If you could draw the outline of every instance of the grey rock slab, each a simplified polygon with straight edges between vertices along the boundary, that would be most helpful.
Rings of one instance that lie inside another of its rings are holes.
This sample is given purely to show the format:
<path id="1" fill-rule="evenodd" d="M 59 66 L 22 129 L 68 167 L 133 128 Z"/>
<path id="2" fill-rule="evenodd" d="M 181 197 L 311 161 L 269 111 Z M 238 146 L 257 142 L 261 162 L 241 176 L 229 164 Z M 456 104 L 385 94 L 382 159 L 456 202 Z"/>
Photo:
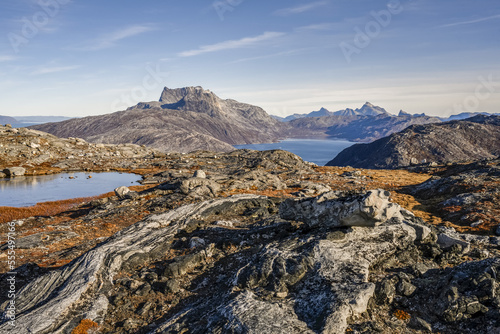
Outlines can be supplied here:
<path id="1" fill-rule="evenodd" d="M 308 328 L 307 324 L 299 319 L 294 311 L 293 304 L 284 302 L 282 303 L 269 303 L 261 300 L 253 293 L 249 291 L 244 291 L 237 296 L 233 301 L 219 312 L 227 318 L 228 322 L 224 329 L 233 332 L 239 332 L 251 334 L 271 333 L 276 334 L 284 334 L 297 333 L 312 334 L 315 332 Z"/>
<path id="2" fill-rule="evenodd" d="M 375 285 L 368 281 L 369 268 L 393 254 L 399 249 L 407 247 L 416 240 L 416 232 L 411 226 L 397 222 L 389 222 L 372 228 L 360 227 L 353 227 L 342 241 L 314 240 L 309 242 L 273 241 L 254 257 L 243 258 L 233 280 L 233 289 L 220 296 L 211 295 L 208 299 L 194 301 L 184 307 L 182 312 L 172 315 L 150 333 L 170 333 L 182 328 L 194 332 L 267 333 L 333 333 L 345 333 L 348 319 L 367 310 L 368 302 L 374 294 Z M 281 280 L 293 287 L 288 294 L 277 289 L 273 295 L 279 298 L 260 298 L 259 293 Z M 287 272 L 291 260 L 303 268 L 306 263 L 307 274 L 291 277 Z M 204 322 L 197 318 L 198 314 L 204 314 Z M 299 256 L 307 256 L 306 261 L 300 261 Z M 304 249 L 311 249 L 310 254 L 306 255 Z"/>
<path id="3" fill-rule="evenodd" d="M 461 238 L 460 234 L 454 231 L 450 230 L 442 230 L 442 233 L 439 234 L 438 237 L 437 243 L 443 248 L 448 248 L 456 244 L 460 245 L 462 248 L 462 253 L 467 253 L 470 249 L 470 243 L 467 241 Z"/>

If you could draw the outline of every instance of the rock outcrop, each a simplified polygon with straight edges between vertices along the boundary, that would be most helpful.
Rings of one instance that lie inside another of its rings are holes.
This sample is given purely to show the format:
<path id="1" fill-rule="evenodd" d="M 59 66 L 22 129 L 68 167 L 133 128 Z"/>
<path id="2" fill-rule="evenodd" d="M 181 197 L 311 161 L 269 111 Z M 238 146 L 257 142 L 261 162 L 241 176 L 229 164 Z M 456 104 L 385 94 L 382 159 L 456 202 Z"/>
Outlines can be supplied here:
<path id="1" fill-rule="evenodd" d="M 273 142 L 282 137 L 282 124 L 271 117 L 261 108 L 229 99 L 225 100 L 221 99 L 212 92 L 199 87 L 186 87 L 177 89 L 165 88 L 159 101 L 141 103 L 126 110 L 106 115 L 88 117 L 60 122 L 33 126 L 32 128 L 44 131 L 60 137 L 80 137 L 94 143 L 121 144 L 129 143 L 149 146 L 167 152 L 188 152 L 197 150 L 226 151 L 234 150 L 233 145 Z"/>
<path id="2" fill-rule="evenodd" d="M 4 177 L 24 175 L 35 175 L 51 173 L 67 170 L 84 170 L 105 171 L 110 169 L 131 168 L 137 168 L 144 163 L 144 158 L 153 156 L 159 152 L 149 148 L 132 144 L 120 145 L 109 145 L 88 143 L 84 139 L 71 137 L 63 139 L 44 132 L 25 128 L 14 129 L 10 127 L 0 126 L 0 177 Z"/>
<path id="3" fill-rule="evenodd" d="M 469 119 L 438 124 L 414 125 L 400 132 L 368 144 L 356 144 L 342 151 L 332 160 L 328 162 L 327 166 L 351 166 L 359 168 L 399 168 L 422 163 L 444 163 L 475 160 L 489 158 L 497 158 L 500 154 L 500 116 L 488 116 L 480 115 Z"/>
<path id="4" fill-rule="evenodd" d="M 182 282 L 197 268 L 211 264 L 211 269 L 204 275 L 192 281 L 189 289 L 197 294 L 198 298 L 185 300 L 182 309 L 169 311 L 157 322 L 148 326 L 150 333 L 169 333 L 183 329 L 196 332 L 241 331 L 256 333 L 267 331 L 274 333 L 302 333 L 306 332 L 343 333 L 347 327 L 348 318 L 364 312 L 375 290 L 375 284 L 369 282 L 369 268 L 383 259 L 415 242 L 417 234 L 411 224 L 419 224 L 412 215 L 402 212 L 396 213 L 400 208 L 389 203 L 384 192 L 374 191 L 357 200 L 343 199 L 331 202 L 330 206 L 341 206 L 346 203 L 363 208 L 362 212 L 392 212 L 392 219 L 376 214 L 380 224 L 368 228 L 354 226 L 347 230 L 335 230 L 335 226 L 321 223 L 308 225 L 308 236 L 297 238 L 302 232 L 299 228 L 270 214 L 266 227 L 251 227 L 255 222 L 238 223 L 252 228 L 238 237 L 229 230 L 208 227 L 218 216 L 233 215 L 243 208 L 267 202 L 270 207 L 274 205 L 267 198 L 251 195 L 242 195 L 187 205 L 163 214 L 152 216 L 125 229 L 62 268 L 41 276 L 21 289 L 16 300 L 17 318 L 17 333 L 67 333 L 84 318 L 104 325 L 118 305 L 114 290 L 118 286 L 125 285 L 123 274 L 149 268 L 154 264 L 163 264 L 142 277 L 150 277 L 149 283 L 126 283 L 142 297 L 157 293 L 165 286 L 167 294 L 178 290 L 171 281 Z M 192 235 L 190 245 L 195 245 L 188 255 L 165 262 L 165 253 L 175 245 L 175 239 L 195 221 L 207 231 L 194 242 Z M 362 221 L 358 209 L 342 212 L 330 211 L 331 219 L 340 220 L 356 216 L 354 225 L 370 226 L 374 215 Z M 235 239 L 248 245 L 233 254 L 224 253 L 221 242 Z M 298 212 L 304 222 L 315 221 L 315 212 Z M 0 328 L 0 332 L 7 331 L 9 324 L 5 322 Z M 281 215 L 288 218 L 289 207 Z M 252 240 L 243 235 L 256 235 Z M 313 225 L 319 230 L 310 230 Z"/>

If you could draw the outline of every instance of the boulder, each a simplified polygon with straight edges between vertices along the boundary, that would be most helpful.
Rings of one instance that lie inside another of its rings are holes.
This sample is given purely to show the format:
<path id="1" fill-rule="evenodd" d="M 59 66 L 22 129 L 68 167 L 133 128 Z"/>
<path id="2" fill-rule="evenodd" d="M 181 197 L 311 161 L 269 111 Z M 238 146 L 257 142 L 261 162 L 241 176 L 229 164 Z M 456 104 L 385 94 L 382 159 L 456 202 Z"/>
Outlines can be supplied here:
<path id="1" fill-rule="evenodd" d="M 131 191 L 128 187 L 124 186 L 122 186 L 117 188 L 114 190 L 116 197 L 117 195 L 120 199 L 124 199 L 127 194 L 131 192 Z"/>
<path id="2" fill-rule="evenodd" d="M 365 195 L 361 195 L 350 197 L 328 199 L 328 193 L 316 198 L 302 200 L 292 199 L 288 199 L 281 204 L 280 209 L 280 216 L 284 219 L 301 221 L 312 227 L 318 225 L 330 227 L 347 226 L 377 226 L 388 220 L 395 218 L 399 220 L 403 220 L 400 206 L 394 203 L 389 202 L 390 192 L 378 189 L 369 191 Z"/>
<path id="3" fill-rule="evenodd" d="M 3 170 L 3 171 L 7 176 L 8 177 L 22 176 L 24 175 L 26 171 L 25 168 L 21 167 L 11 167 Z"/>
<path id="4" fill-rule="evenodd" d="M 179 188 L 181 192 L 187 195 L 191 195 L 195 197 L 209 196 L 213 197 L 216 196 L 221 189 L 221 186 L 217 182 L 203 178 L 194 177 L 189 179 L 182 181 Z"/>
<path id="5" fill-rule="evenodd" d="M 202 170 L 196 170 L 194 173 L 193 177 L 196 178 L 206 178 L 206 173 Z"/>

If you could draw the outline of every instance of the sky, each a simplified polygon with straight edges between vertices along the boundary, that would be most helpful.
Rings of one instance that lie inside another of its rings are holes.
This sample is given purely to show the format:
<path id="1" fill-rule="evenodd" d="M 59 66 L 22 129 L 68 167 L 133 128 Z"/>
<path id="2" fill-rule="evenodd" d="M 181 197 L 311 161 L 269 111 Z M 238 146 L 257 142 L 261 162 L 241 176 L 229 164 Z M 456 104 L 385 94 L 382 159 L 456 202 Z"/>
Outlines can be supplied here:
<path id="1" fill-rule="evenodd" d="M 348 108 L 360 108 L 367 100 L 395 114 L 401 109 L 407 112 L 443 116 L 465 112 L 500 112 L 500 2 L 496 0 L 471 1 L 467 0 L 273 0 L 269 1 L 249 0 L 142 0 L 36 0 L 1 0 L 0 27 L 0 116 L 50 115 L 75 117 L 104 114 L 125 109 L 138 103 L 158 100 L 164 87 L 202 86 L 225 99 L 229 98 L 259 106 L 271 114 L 282 116 L 298 113 L 307 113 L 324 107 L 332 111 Z"/>

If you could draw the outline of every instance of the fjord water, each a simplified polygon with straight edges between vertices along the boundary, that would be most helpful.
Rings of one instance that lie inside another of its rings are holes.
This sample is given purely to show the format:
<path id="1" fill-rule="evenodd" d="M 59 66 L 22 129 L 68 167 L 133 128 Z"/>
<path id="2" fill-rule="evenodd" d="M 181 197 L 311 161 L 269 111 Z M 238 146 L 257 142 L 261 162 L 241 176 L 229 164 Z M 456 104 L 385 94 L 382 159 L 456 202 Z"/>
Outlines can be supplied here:
<path id="1" fill-rule="evenodd" d="M 242 149 L 250 149 L 262 151 L 267 150 L 280 149 L 291 152 L 301 157 L 305 161 L 313 162 L 320 166 L 324 166 L 328 162 L 344 149 L 351 146 L 356 143 L 344 140 L 331 140 L 323 139 L 325 140 L 311 139 L 287 139 L 277 143 L 261 144 L 239 145 L 235 145 L 235 148 Z"/>
<path id="2" fill-rule="evenodd" d="M 0 179 L 0 206 L 22 207 L 34 205 L 41 202 L 62 200 L 71 198 L 95 196 L 111 191 L 120 186 L 125 186 L 138 185 L 138 181 L 142 178 L 139 175 L 113 172 L 107 173 L 90 173 L 77 172 L 71 173 L 25 177 L 16 177 L 8 179 Z"/>

